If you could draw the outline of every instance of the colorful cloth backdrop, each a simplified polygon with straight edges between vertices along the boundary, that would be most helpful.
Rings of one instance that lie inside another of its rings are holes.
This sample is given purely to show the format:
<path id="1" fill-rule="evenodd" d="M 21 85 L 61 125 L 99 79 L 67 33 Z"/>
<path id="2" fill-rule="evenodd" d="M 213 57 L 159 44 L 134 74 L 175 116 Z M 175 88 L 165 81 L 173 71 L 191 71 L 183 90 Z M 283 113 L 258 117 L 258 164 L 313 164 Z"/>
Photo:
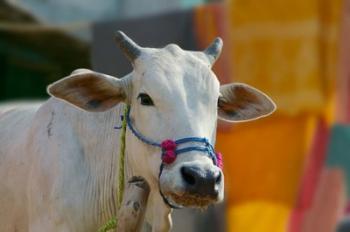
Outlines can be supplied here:
<path id="1" fill-rule="evenodd" d="M 272 116 L 261 120 L 234 125 L 220 124 L 216 147 L 224 154 L 227 197 L 227 219 L 228 231 L 237 232 L 334 231 L 337 221 L 341 215 L 345 200 L 344 189 L 344 170 L 349 168 L 345 163 L 349 158 L 349 152 L 346 153 L 345 138 L 340 141 L 336 137 L 347 132 L 338 128 L 333 129 L 331 145 L 328 150 L 329 130 L 335 119 L 335 97 L 339 64 L 338 56 L 342 10 L 342 0 L 285 1 L 271 0 L 262 2 L 257 0 L 228 0 L 222 5 L 213 5 L 197 7 L 195 21 L 199 44 L 205 44 L 217 35 L 224 37 L 224 53 L 215 68 L 222 82 L 234 81 L 247 83 L 264 91 L 277 103 L 278 111 Z M 327 162 L 331 165 L 338 163 L 337 169 L 326 169 Z M 332 186 L 332 190 L 325 187 Z"/>

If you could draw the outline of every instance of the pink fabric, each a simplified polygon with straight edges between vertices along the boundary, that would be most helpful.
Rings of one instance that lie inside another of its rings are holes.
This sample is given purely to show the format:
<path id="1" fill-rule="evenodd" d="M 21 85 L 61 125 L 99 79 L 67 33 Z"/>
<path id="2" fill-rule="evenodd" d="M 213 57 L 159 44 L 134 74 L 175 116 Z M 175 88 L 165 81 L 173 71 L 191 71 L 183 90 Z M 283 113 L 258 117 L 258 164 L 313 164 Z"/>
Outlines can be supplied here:
<path id="1" fill-rule="evenodd" d="M 336 227 L 338 222 L 343 216 L 344 209 L 346 196 L 345 191 L 344 178 L 344 174 L 342 170 L 337 168 L 324 168 L 321 173 L 320 179 L 312 201 L 312 207 L 305 212 L 300 232 L 331 232 L 336 231 Z"/>
<path id="2" fill-rule="evenodd" d="M 329 130 L 324 120 L 320 119 L 318 123 L 313 142 L 311 146 L 310 154 L 308 155 L 308 159 L 306 163 L 303 176 L 301 182 L 300 190 L 296 205 L 290 217 L 288 232 L 300 232 L 305 211 L 311 208 L 313 199 L 316 191 L 324 164 L 326 156 L 329 134 Z"/>
<path id="3" fill-rule="evenodd" d="M 346 215 L 350 215 L 350 203 L 349 201 L 345 209 L 345 213 Z"/>

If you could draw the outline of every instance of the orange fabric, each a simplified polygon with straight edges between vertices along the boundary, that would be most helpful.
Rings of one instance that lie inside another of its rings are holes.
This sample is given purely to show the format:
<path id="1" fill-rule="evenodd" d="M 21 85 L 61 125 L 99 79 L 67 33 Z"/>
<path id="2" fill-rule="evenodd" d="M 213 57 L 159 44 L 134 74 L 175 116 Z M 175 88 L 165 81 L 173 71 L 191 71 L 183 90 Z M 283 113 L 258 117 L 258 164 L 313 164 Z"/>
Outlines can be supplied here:
<path id="1" fill-rule="evenodd" d="M 283 204 L 292 207 L 295 202 L 305 157 L 309 137 L 308 132 L 310 121 L 314 121 L 311 116 L 307 115 L 292 117 L 284 117 L 280 116 L 267 118 L 235 125 L 231 130 L 226 133 L 219 133 L 217 137 L 217 150 L 223 153 L 225 177 L 225 187 L 227 191 L 228 203 L 234 205 L 253 200 L 266 200 Z"/>
<path id="2" fill-rule="evenodd" d="M 229 66 L 229 57 L 230 59 L 229 50 L 229 40 L 227 36 L 227 28 L 229 30 L 226 12 L 223 4 L 209 4 L 199 6 L 194 9 L 194 29 L 196 33 L 197 42 L 200 48 L 200 49 L 204 49 L 217 37 L 221 37 L 224 43 L 224 47 L 220 56 L 218 60 L 214 65 L 213 69 L 219 79 L 221 83 L 226 83 L 231 82 L 232 78 L 230 75 L 232 73 Z"/>
<path id="3" fill-rule="evenodd" d="M 342 25 L 341 31 L 340 46 L 338 49 L 340 54 L 339 63 L 339 71 L 337 85 L 337 107 L 336 105 L 337 115 L 336 113 L 338 123 L 350 123 L 350 62 L 350 13 L 349 8 L 350 10 L 350 0 L 344 0 L 341 25 Z"/>
<path id="4" fill-rule="evenodd" d="M 247 203 L 241 204 L 234 207 L 228 207 L 227 214 L 227 224 L 228 232 L 285 232 L 289 214 L 290 213 L 290 209 L 284 205 L 261 201 L 254 201 Z"/>

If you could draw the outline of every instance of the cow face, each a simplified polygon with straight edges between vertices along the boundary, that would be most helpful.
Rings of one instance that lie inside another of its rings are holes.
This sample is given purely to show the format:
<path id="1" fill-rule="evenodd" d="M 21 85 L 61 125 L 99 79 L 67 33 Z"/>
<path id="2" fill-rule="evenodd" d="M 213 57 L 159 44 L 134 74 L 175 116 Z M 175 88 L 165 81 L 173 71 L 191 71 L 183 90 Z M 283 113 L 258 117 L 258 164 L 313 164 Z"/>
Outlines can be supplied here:
<path id="1" fill-rule="evenodd" d="M 174 140 L 191 137 L 207 138 L 210 144 L 215 143 L 217 117 L 232 122 L 255 119 L 269 114 L 274 111 L 275 106 L 271 99 L 261 92 L 247 85 L 241 84 L 230 84 L 221 86 L 211 68 L 221 50 L 222 44 L 221 40 L 217 39 L 203 52 L 184 51 L 176 45 L 171 44 L 161 49 L 141 48 L 122 33 L 118 31 L 116 40 L 119 46 L 133 65 L 134 69 L 132 73 L 120 80 L 107 75 L 85 70 L 75 72 L 70 76 L 55 83 L 48 88 L 50 94 L 69 102 L 87 111 L 104 111 L 123 101 L 131 105 L 130 120 L 133 125 L 142 135 L 151 140 L 160 142 L 166 139 Z M 224 178 L 222 170 L 214 164 L 213 159 L 205 153 L 198 151 L 191 151 L 177 155 L 175 161 L 164 164 L 160 174 L 159 169 L 161 162 L 161 150 L 157 147 L 146 144 L 137 138 L 128 129 L 127 134 L 127 157 L 131 170 L 134 174 L 144 176 L 154 189 L 158 189 L 169 202 L 188 207 L 203 207 L 223 199 L 224 186 L 223 182 Z M 196 146 L 195 142 L 179 145 L 179 149 L 189 146 Z"/>

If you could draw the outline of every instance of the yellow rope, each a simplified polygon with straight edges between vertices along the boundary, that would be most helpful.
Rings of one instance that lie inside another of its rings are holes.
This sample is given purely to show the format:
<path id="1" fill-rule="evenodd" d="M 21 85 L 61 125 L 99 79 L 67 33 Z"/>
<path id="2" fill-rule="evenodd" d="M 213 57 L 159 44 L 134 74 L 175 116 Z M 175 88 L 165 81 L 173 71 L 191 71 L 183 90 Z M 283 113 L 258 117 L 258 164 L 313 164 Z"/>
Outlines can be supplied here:
<path id="1" fill-rule="evenodd" d="M 123 117 L 121 130 L 120 139 L 119 162 L 118 179 L 118 184 L 117 207 L 118 211 L 120 208 L 122 203 L 124 190 L 125 186 L 125 139 L 127 123 L 126 119 L 128 110 L 129 110 L 129 106 L 126 106 L 123 113 Z M 117 219 L 116 217 L 111 219 L 101 227 L 98 231 L 99 232 L 108 232 L 108 231 L 116 228 L 118 223 Z"/>
<path id="2" fill-rule="evenodd" d="M 125 141 L 127 122 L 126 117 L 127 119 L 127 115 L 129 108 L 129 106 L 126 106 L 123 113 L 122 127 L 121 131 L 120 140 L 119 162 L 118 185 L 118 193 L 117 204 L 118 210 L 120 207 L 123 199 L 123 195 L 125 184 Z"/>

